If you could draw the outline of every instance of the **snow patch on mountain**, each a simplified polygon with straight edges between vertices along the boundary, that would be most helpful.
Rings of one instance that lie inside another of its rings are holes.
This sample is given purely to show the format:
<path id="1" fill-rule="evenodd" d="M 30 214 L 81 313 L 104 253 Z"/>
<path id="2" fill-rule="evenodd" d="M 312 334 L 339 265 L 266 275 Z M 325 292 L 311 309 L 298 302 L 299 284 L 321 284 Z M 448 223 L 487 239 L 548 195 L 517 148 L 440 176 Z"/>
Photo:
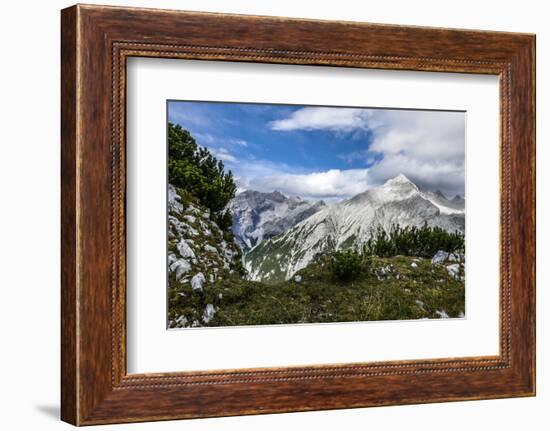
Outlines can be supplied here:
<path id="1" fill-rule="evenodd" d="M 447 199 L 442 193 L 443 192 L 439 191 L 434 192 L 428 191 L 422 191 L 421 193 L 424 198 L 428 200 L 440 210 L 441 214 L 464 214 L 465 208 L 465 203 L 464 199 L 459 196 L 455 196 L 452 200 Z"/>

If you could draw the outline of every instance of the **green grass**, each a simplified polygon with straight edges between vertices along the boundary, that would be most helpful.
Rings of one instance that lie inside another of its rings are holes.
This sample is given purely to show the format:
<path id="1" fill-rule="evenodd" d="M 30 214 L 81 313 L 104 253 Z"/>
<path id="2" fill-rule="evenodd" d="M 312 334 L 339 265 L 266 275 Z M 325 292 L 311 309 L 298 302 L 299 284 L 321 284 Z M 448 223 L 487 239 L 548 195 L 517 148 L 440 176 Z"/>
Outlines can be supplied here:
<path id="1" fill-rule="evenodd" d="M 361 273 L 360 277 L 346 282 L 336 280 L 331 275 L 330 264 L 327 258 L 314 262 L 298 273 L 302 278 L 301 282 L 290 280 L 271 285 L 241 279 L 237 274 L 226 274 L 216 283 L 206 285 L 203 294 L 193 292 L 188 284 L 180 284 L 174 280 L 170 280 L 169 299 L 169 320 L 173 321 L 182 314 L 190 325 L 195 320 L 195 326 L 228 326 L 362 321 L 396 320 L 428 318 L 440 318 L 439 312 L 444 312 L 451 317 L 458 317 L 463 314 L 465 297 L 464 282 L 451 277 L 444 266 L 432 265 L 429 259 L 399 256 L 385 258 L 373 257 L 368 270 Z M 200 320 L 206 304 L 213 304 L 216 310 L 214 318 L 206 324 Z M 380 269 L 392 265 L 392 270 L 383 276 Z M 418 267 L 410 266 L 414 261 Z"/>

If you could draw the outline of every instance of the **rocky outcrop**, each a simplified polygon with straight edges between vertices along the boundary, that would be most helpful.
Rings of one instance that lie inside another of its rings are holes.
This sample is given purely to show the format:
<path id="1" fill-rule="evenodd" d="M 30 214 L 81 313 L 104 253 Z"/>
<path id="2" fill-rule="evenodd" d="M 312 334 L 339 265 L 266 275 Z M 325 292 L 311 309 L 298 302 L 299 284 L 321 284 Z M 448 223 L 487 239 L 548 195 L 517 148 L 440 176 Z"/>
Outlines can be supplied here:
<path id="1" fill-rule="evenodd" d="M 184 202 L 180 194 L 173 186 L 169 184 L 168 193 L 168 266 L 169 288 L 182 295 L 189 294 L 200 295 L 211 285 L 217 282 L 226 273 L 233 273 L 240 264 L 241 253 L 236 243 L 223 232 L 212 218 L 208 210 L 195 202 Z M 193 322 L 183 316 L 179 316 L 169 321 L 169 327 L 199 326 L 202 322 Z M 204 324 L 213 318 L 214 309 L 208 308 L 203 315 Z"/>

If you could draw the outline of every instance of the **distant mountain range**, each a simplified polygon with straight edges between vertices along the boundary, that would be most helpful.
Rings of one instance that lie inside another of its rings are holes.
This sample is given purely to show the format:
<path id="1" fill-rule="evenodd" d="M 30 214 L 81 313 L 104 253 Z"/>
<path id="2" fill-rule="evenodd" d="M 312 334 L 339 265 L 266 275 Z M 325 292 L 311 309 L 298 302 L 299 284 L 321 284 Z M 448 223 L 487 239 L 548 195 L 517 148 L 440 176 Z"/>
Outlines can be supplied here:
<path id="1" fill-rule="evenodd" d="M 395 223 L 404 226 L 421 226 L 425 223 L 432 227 L 438 226 L 450 232 L 465 231 L 465 201 L 461 195 L 449 200 L 439 191 L 434 192 L 421 190 L 404 175 L 398 175 L 381 186 L 372 188 L 347 200 L 328 206 L 323 201 L 311 202 L 295 197 L 289 198 L 278 192 L 266 193 L 247 191 L 237 195 L 230 205 L 233 212 L 233 231 L 237 241 L 245 253 L 244 264 L 252 280 L 274 282 L 288 279 L 299 270 L 306 267 L 316 256 L 326 252 L 353 247 L 361 247 L 379 226 L 388 231 Z"/>
<path id="2" fill-rule="evenodd" d="M 237 243 L 245 253 L 265 240 L 272 238 L 286 231 L 327 206 L 323 201 L 310 202 L 297 197 L 287 197 L 277 191 L 270 193 L 265 193 L 249 190 L 237 195 L 229 205 L 233 215 L 233 224 L 232 229 Z"/>

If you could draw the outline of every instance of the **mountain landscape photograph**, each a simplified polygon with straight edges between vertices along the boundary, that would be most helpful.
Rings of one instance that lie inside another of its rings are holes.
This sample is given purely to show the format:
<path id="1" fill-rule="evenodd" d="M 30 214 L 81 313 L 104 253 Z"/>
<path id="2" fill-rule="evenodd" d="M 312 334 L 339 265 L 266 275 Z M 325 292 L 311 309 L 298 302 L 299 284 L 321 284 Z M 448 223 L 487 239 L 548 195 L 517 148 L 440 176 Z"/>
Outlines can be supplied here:
<path id="1" fill-rule="evenodd" d="M 189 101 L 168 101 L 167 147 L 168 159 L 167 209 L 167 328 L 183 328 L 461 318 L 465 318 L 465 112 Z"/>

